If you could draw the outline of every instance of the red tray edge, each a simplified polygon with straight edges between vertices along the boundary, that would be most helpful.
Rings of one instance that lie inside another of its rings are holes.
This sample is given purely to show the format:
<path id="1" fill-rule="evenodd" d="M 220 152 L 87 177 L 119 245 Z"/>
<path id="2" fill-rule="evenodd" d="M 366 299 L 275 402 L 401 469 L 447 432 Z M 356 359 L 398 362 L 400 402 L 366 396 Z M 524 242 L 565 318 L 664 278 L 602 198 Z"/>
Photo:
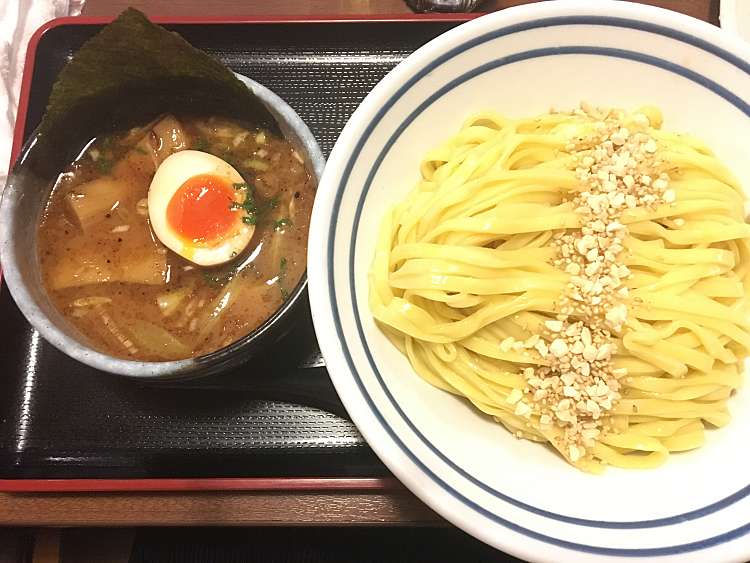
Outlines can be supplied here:
<path id="1" fill-rule="evenodd" d="M 241 478 L 234 478 L 63 479 L 0 479 L 0 492 L 5 493 L 171 492 L 220 491 L 319 491 L 324 492 L 347 491 L 387 491 L 404 489 L 396 478 Z M 276 23 L 303 24 L 308 22 L 323 23 L 349 22 L 354 23 L 421 21 L 454 22 L 468 21 L 483 14 L 465 14 L 425 14 L 314 16 L 303 18 L 299 16 L 284 16 L 188 17 L 155 16 L 148 18 L 157 23 L 174 24 L 266 24 Z M 47 31 L 62 25 L 108 24 L 113 18 L 100 16 L 56 17 L 38 28 L 30 38 L 27 49 L 14 132 L 9 169 L 15 161 L 21 148 L 25 132 L 24 128 L 37 49 L 40 40 Z M 0 287 L 2 287 L 2 270 L 0 266 Z"/>
<path id="2" fill-rule="evenodd" d="M 402 485 L 394 478 L 274 478 L 176 478 L 92 479 L 0 479 L 0 492 L 7 493 L 130 492 L 183 492 L 214 491 L 281 492 L 285 491 L 310 492 L 377 491 L 390 491 L 403 489 Z"/>

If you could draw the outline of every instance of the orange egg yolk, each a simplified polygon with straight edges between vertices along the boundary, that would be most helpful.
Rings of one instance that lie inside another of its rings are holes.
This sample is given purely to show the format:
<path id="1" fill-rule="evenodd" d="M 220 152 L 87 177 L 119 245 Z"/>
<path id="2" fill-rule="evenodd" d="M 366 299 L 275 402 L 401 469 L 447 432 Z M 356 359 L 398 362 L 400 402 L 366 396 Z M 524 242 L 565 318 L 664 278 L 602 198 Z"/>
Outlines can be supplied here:
<path id="1" fill-rule="evenodd" d="M 180 236 L 194 242 L 210 242 L 224 237 L 232 228 L 236 224 L 238 215 L 233 209 L 235 202 L 235 193 L 230 183 L 222 177 L 208 174 L 203 174 L 191 177 L 181 185 L 172 197 L 167 207 L 167 221 L 171 228 Z"/>

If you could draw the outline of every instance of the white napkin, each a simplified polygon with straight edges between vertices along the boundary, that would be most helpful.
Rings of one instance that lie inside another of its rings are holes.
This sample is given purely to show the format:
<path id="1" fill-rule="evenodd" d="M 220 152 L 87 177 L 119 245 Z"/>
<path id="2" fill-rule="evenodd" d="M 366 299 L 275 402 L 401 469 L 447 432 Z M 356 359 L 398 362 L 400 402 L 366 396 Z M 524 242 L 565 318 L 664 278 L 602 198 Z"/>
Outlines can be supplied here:
<path id="1" fill-rule="evenodd" d="M 732 32 L 737 34 L 746 40 L 750 42 L 750 2 L 747 0 L 721 0 L 720 5 L 720 19 L 721 27 Z"/>
<path id="2" fill-rule="evenodd" d="M 85 0 L 0 0 L 0 193 L 5 184 L 7 177 L 6 171 L 9 164 L 13 133 L 26 50 L 29 39 L 36 29 L 46 22 L 57 17 L 80 14 Z"/>

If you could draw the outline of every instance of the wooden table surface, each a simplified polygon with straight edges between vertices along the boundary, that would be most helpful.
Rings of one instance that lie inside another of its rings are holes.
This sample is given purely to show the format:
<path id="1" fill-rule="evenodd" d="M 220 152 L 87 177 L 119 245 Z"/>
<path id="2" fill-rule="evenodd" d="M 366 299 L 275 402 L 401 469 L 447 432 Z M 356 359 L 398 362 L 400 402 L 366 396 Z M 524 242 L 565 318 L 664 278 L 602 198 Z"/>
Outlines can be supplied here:
<path id="1" fill-rule="evenodd" d="M 256 0 L 188 0 L 86 0 L 83 15 L 115 15 L 130 5 L 151 16 L 197 16 L 212 15 L 308 15 L 365 14 L 387 14 L 410 13 L 410 10 L 403 0 L 276 0 L 270 1 Z M 638 0 L 644 4 L 658 6 L 680 12 L 718 25 L 718 8 L 719 0 Z M 514 6 L 533 3 L 538 0 L 485 0 L 478 11 L 483 12 L 492 11 Z"/>
<path id="2" fill-rule="evenodd" d="M 250 525 L 256 524 L 271 525 L 297 524 L 314 525 L 369 525 L 382 524 L 429 525 L 442 524 L 443 520 L 403 488 L 384 492 L 310 493 L 257 492 L 133 493 L 4 494 L 0 494 L 0 525 L 29 526 Z M 410 12 L 402 0 L 278 0 L 270 2 L 261 0 L 113 0 L 87 0 L 82 14 L 113 16 L 129 6 L 137 7 L 152 16 L 219 15 L 245 16 L 252 15 L 275 15 L 394 14 Z M 669 8 L 713 23 L 718 24 L 718 0 L 644 0 L 643 3 Z M 480 11 L 488 11 L 529 3 L 535 0 L 486 0 Z"/>

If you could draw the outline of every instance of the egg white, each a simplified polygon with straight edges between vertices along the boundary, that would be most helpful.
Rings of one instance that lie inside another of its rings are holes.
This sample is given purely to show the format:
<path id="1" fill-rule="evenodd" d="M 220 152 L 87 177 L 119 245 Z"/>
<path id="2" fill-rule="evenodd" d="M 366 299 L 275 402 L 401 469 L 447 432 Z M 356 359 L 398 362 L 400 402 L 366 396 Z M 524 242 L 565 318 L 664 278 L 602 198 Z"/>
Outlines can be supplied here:
<path id="1" fill-rule="evenodd" d="M 190 178 L 197 175 L 208 174 L 224 178 L 231 184 L 244 182 L 242 176 L 230 165 L 220 158 L 204 152 L 191 150 L 184 150 L 173 154 L 166 158 L 157 169 L 149 188 L 148 197 L 148 209 L 151 225 L 156 236 L 166 247 L 195 264 L 203 266 L 214 266 L 228 261 L 243 251 L 251 240 L 255 227 L 239 222 L 237 228 L 233 234 L 211 244 L 192 244 L 180 236 L 172 229 L 167 220 L 167 207 L 176 191 Z M 236 202 L 241 203 L 244 196 L 239 191 Z"/>

